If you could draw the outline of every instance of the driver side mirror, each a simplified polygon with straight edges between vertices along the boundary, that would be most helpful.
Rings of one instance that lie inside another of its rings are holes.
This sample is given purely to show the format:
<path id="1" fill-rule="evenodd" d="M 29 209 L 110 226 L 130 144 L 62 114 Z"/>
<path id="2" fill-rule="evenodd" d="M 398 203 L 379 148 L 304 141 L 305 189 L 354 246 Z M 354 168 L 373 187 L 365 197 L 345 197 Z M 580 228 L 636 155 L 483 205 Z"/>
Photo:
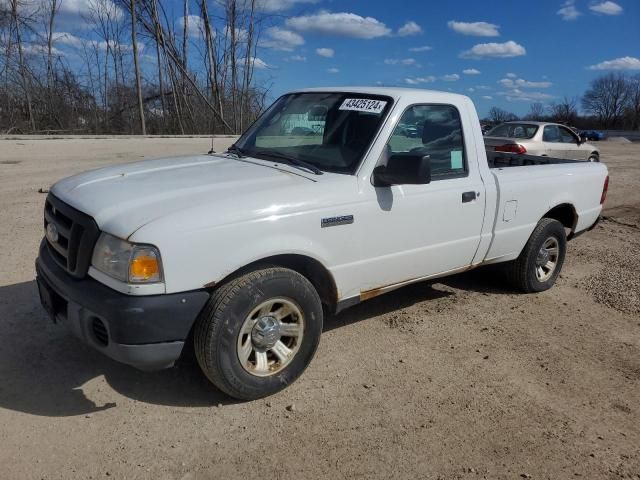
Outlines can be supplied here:
<path id="1" fill-rule="evenodd" d="M 431 160 L 429 155 L 414 154 L 411 153 L 407 154 L 396 154 L 389 157 L 386 165 L 380 165 L 375 168 L 373 174 L 373 185 L 377 187 L 396 185 L 415 184 L 429 184 L 431 181 Z"/>

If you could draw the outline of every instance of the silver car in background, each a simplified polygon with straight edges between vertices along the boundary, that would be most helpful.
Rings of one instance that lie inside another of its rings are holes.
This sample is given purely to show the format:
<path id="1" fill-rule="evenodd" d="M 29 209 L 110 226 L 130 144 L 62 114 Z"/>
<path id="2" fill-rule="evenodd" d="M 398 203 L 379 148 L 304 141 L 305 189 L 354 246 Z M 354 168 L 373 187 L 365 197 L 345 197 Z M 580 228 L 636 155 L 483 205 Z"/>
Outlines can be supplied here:
<path id="1" fill-rule="evenodd" d="M 500 124 L 489 131 L 484 138 L 486 150 L 492 151 L 539 156 L 544 156 L 572 160 L 599 161 L 600 153 L 596 147 L 583 141 L 576 133 L 566 126 L 555 123 L 524 121 L 515 121 Z"/>

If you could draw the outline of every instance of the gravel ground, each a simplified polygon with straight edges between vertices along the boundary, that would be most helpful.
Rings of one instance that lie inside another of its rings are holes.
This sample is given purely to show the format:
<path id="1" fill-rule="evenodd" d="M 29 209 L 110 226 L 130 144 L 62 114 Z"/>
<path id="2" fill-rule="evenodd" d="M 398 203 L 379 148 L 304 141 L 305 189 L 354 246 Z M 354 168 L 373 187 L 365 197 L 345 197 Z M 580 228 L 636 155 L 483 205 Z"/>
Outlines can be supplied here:
<path id="1" fill-rule="evenodd" d="M 33 263 L 42 232 L 43 189 L 62 176 L 116 162 L 207 151 L 209 139 L 134 139 L 0 140 L 0 367 L 0 478 L 15 479 L 121 478 L 186 479 L 250 478 L 260 475 L 270 478 L 553 479 L 640 479 L 640 320 L 638 299 L 640 270 L 640 144 L 601 143 L 602 157 L 611 170 L 611 187 L 604 220 L 597 228 L 571 242 L 562 275 L 554 289 L 541 294 L 522 295 L 507 287 L 495 269 L 483 269 L 431 283 L 414 285 L 374 299 L 327 320 L 318 354 L 302 378 L 288 389 L 268 399 L 245 403 L 233 402 L 207 383 L 194 364 L 185 364 L 163 372 L 145 373 L 110 361 L 46 320 L 37 300 Z M 229 139 L 216 142 L 220 149 Z"/>

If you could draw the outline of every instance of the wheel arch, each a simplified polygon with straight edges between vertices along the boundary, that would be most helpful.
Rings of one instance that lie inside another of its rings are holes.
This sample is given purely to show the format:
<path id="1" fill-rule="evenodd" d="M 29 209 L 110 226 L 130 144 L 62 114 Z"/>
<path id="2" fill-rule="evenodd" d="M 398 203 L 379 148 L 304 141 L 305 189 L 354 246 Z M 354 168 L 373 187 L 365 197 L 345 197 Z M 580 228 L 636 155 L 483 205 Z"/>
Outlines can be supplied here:
<path id="1" fill-rule="evenodd" d="M 301 254 L 277 254 L 256 260 L 232 272 L 213 285 L 211 285 L 211 289 L 217 288 L 235 278 L 257 269 L 268 267 L 279 267 L 291 269 L 302 275 L 310 281 L 318 293 L 322 302 L 331 312 L 335 311 L 338 300 L 338 293 L 336 283 L 334 278 L 330 271 L 318 260 L 309 256 Z"/>
<path id="2" fill-rule="evenodd" d="M 568 238 L 571 238 L 575 230 L 578 219 L 578 215 L 574 206 L 569 203 L 562 203 L 552 208 L 544 214 L 542 218 L 549 218 L 554 219 L 563 224 L 563 226 L 571 231 Z"/>

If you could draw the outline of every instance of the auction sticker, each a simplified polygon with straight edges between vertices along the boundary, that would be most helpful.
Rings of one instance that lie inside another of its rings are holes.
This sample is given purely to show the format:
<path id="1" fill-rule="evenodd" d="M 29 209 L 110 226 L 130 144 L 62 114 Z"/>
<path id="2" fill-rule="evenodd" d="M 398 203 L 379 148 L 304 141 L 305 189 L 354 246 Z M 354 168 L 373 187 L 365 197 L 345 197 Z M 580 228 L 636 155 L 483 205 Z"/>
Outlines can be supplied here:
<path id="1" fill-rule="evenodd" d="M 387 103 L 386 101 L 368 99 L 347 98 L 343 102 L 339 109 L 340 110 L 344 110 L 366 112 L 380 114 L 384 109 Z"/>

